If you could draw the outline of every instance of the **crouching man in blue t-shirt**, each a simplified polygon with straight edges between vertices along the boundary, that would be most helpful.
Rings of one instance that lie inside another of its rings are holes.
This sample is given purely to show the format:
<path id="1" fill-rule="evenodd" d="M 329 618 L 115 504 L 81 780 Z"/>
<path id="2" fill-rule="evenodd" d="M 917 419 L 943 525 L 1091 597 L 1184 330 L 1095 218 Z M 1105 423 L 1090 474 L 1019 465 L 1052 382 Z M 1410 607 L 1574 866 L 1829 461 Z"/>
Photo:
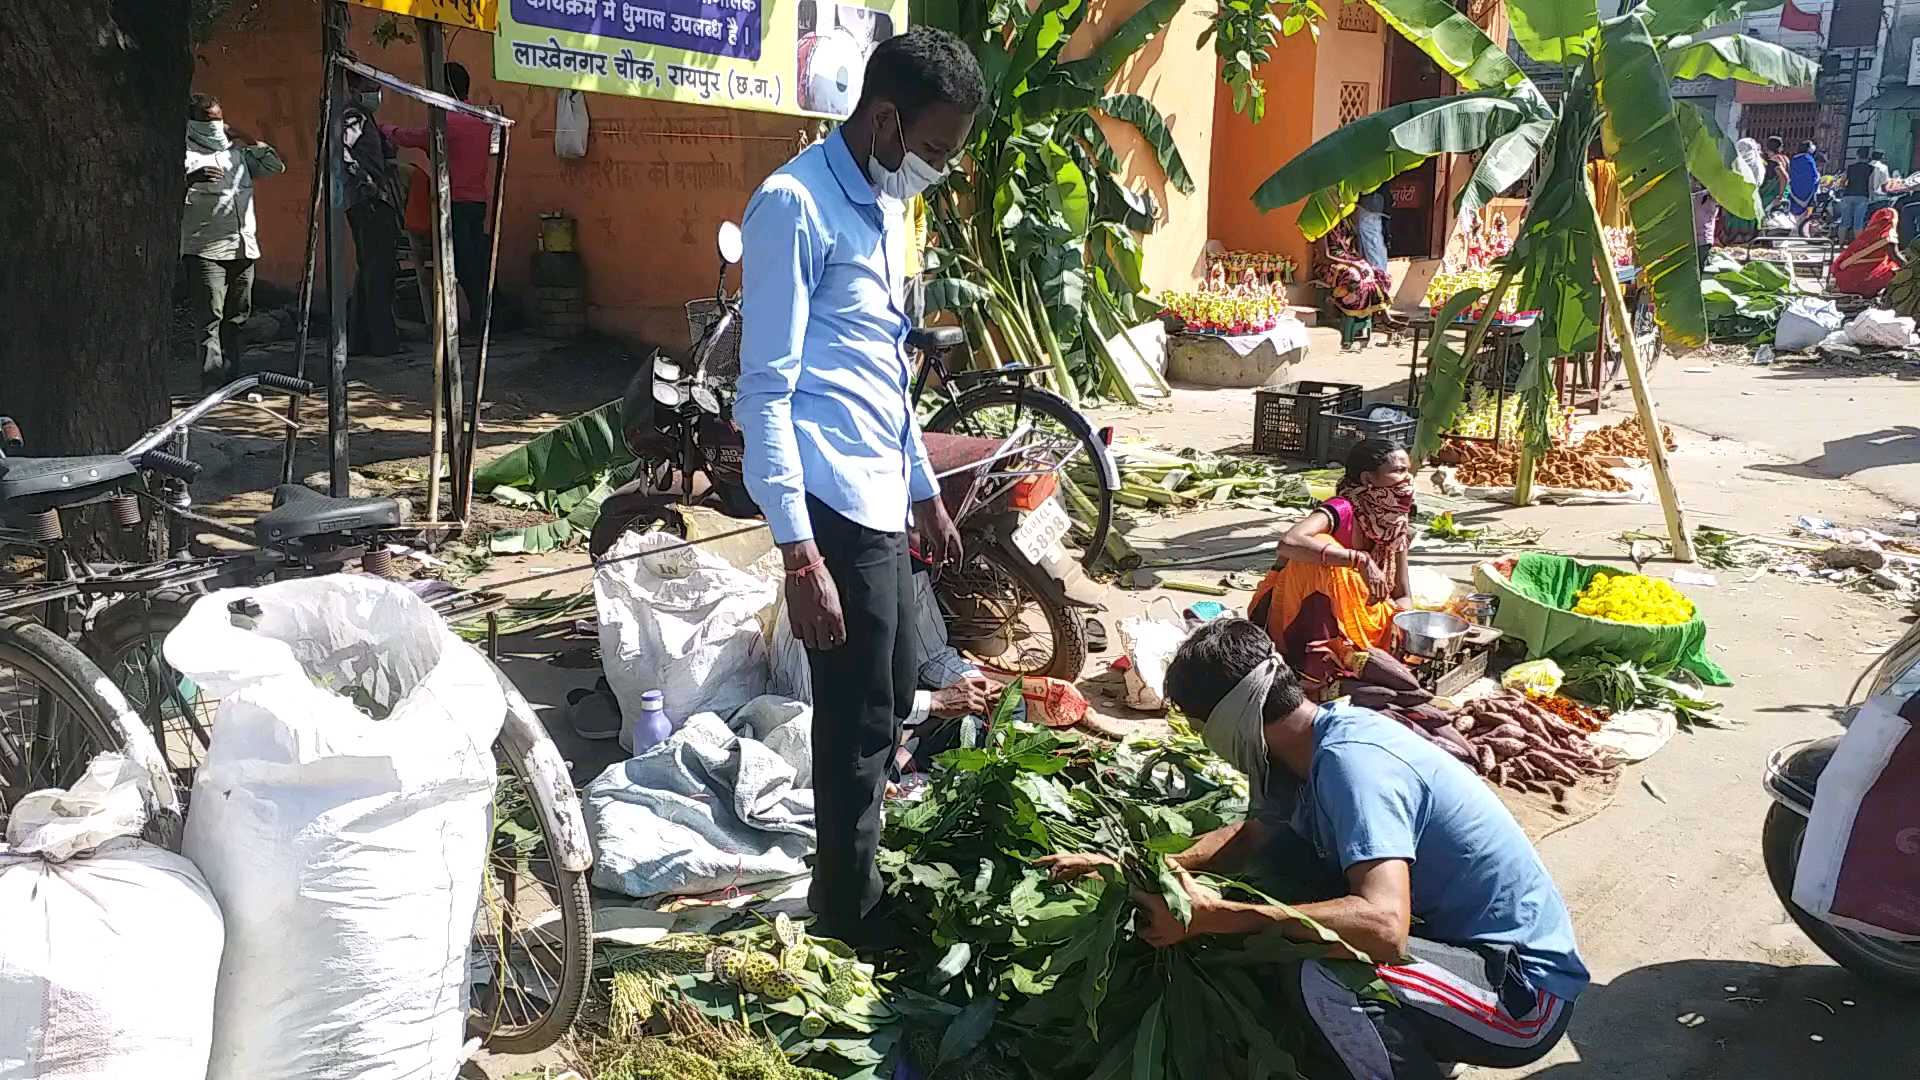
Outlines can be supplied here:
<path id="1" fill-rule="evenodd" d="M 1221 620 L 1205 626 L 1183 645 L 1167 671 L 1166 695 L 1189 717 L 1206 719 L 1201 732 L 1210 748 L 1249 775 L 1253 806 L 1247 820 L 1206 835 L 1175 860 L 1192 901 L 1191 921 L 1182 927 L 1158 896 L 1141 896 L 1145 939 L 1161 948 L 1203 934 L 1248 934 L 1277 929 L 1288 937 L 1311 941 L 1315 935 L 1280 907 L 1227 900 L 1186 877 L 1185 871 L 1222 870 L 1280 848 L 1310 849 L 1326 869 L 1344 876 L 1346 895 L 1295 908 L 1381 963 L 1376 970 L 1398 1005 L 1361 998 L 1321 962 L 1303 964 L 1294 991 L 1319 1033 L 1317 1053 L 1359 1080 L 1436 1078 L 1443 1062 L 1513 1068 L 1542 1058 L 1566 1031 L 1575 997 L 1589 984 L 1563 900 L 1518 823 L 1477 775 L 1401 723 L 1365 708 L 1309 704 L 1263 629 L 1244 620 Z M 1046 860 L 1057 879 L 1078 877 L 1107 860 L 1098 855 L 1062 855 Z"/>

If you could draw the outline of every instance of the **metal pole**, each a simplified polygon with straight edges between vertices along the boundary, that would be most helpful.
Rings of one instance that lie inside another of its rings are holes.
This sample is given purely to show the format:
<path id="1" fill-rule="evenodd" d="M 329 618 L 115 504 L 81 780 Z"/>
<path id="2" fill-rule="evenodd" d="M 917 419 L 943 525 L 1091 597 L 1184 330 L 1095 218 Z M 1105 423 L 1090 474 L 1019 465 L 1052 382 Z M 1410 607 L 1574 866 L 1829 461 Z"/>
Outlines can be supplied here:
<path id="1" fill-rule="evenodd" d="M 309 200 L 309 221 L 299 298 L 295 377 L 305 379 L 307 374 L 307 355 L 310 336 L 310 316 L 323 209 L 322 197 L 325 192 L 323 173 L 327 160 L 327 121 L 331 108 L 328 92 L 332 84 L 331 78 L 323 78 L 314 141 L 314 171 Z M 291 395 L 287 406 L 286 417 L 289 422 L 284 440 L 281 484 L 294 483 L 298 433 L 304 400 L 302 395 Z M 322 8 L 323 49 L 323 75 L 332 68 L 329 44 L 332 40 L 329 9 Z"/>
<path id="2" fill-rule="evenodd" d="M 481 326 L 476 369 L 461 455 L 461 468 L 456 480 L 454 508 L 455 517 L 463 521 L 467 519 L 473 489 L 474 471 L 473 461 L 477 444 L 477 434 L 487 363 L 500 237 L 503 218 L 504 189 L 509 158 L 511 127 L 497 128 L 500 134 L 500 152 L 493 180 L 488 271 L 484 308 L 480 314 Z"/>
<path id="3" fill-rule="evenodd" d="M 429 459 L 427 483 L 427 520 L 439 522 L 441 490 L 440 477 L 444 458 L 446 417 L 443 408 L 448 377 L 448 346 L 451 335 L 450 320 L 458 316 L 447 287 L 453 268 L 448 252 L 450 237 L 450 184 L 447 170 L 445 113 L 439 108 L 428 106 L 428 155 L 432 178 L 430 203 L 434 257 L 433 349 L 433 364 Z M 439 24 L 423 18 L 415 18 L 427 89 L 441 90 L 443 82 L 444 46 Z"/>
<path id="4" fill-rule="evenodd" d="M 344 192 L 339 190 L 338 177 L 341 164 L 346 79 L 344 70 L 332 62 L 344 38 L 345 8 L 339 0 L 328 0 L 336 21 L 329 37 L 327 95 L 328 99 L 326 153 L 319 166 L 325 170 L 326 206 L 326 257 L 329 288 L 330 380 L 328 389 L 329 463 L 329 492 L 336 498 L 350 495 L 347 395 L 347 314 Z"/>

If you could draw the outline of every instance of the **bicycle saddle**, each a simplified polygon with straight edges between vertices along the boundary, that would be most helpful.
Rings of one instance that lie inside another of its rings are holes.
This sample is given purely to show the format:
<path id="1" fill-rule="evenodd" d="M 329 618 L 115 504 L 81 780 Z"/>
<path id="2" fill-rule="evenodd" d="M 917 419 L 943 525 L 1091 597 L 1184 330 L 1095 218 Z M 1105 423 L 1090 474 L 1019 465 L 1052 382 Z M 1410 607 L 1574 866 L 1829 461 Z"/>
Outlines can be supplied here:
<path id="1" fill-rule="evenodd" d="M 942 351 L 956 348 L 966 343 L 967 335 L 964 327 L 954 326 L 936 326 L 932 327 L 917 327 L 910 330 L 906 339 L 907 346 L 919 352 Z"/>
<path id="2" fill-rule="evenodd" d="M 274 493 L 275 508 L 255 520 L 255 536 L 262 545 L 272 545 L 325 534 L 343 533 L 396 526 L 401 523 L 398 501 L 391 498 L 333 498 L 302 485 L 287 484 L 278 486 Z"/>
<path id="3" fill-rule="evenodd" d="M 32 513 L 57 508 L 84 504 L 109 494 L 122 480 L 135 474 L 136 468 L 124 455 L 113 454 L 99 456 L 31 458 L 7 457 L 5 469 L 0 471 L 0 504 L 10 511 Z"/>

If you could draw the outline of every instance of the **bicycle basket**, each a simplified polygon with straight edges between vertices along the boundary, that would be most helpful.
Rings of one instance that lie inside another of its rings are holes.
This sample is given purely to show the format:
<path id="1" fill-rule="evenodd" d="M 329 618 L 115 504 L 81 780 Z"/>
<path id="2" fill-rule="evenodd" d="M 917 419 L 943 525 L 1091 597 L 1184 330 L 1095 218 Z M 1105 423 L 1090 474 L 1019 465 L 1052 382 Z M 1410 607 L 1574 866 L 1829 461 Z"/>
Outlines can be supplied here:
<path id="1" fill-rule="evenodd" d="M 737 312 L 733 322 L 715 343 L 707 362 L 707 374 L 711 377 L 732 378 L 738 376 L 740 369 L 741 320 Z M 721 318 L 722 305 L 714 298 L 703 298 L 689 302 L 685 305 L 690 345 L 697 349 L 710 327 Z"/>

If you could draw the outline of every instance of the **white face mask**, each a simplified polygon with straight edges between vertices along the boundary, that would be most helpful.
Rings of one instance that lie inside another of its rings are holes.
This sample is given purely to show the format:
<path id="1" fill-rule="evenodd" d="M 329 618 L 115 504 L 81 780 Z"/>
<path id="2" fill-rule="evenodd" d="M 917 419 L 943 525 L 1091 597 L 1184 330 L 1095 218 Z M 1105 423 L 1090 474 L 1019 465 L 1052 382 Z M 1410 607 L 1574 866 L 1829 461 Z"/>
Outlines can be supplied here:
<path id="1" fill-rule="evenodd" d="M 869 154 L 868 175 L 879 192 L 904 202 L 917 196 L 944 178 L 948 170 L 935 167 L 905 147 L 903 129 L 896 119 L 896 127 L 901 140 L 902 160 L 899 169 L 890 169 L 884 166 L 876 156 Z"/>

